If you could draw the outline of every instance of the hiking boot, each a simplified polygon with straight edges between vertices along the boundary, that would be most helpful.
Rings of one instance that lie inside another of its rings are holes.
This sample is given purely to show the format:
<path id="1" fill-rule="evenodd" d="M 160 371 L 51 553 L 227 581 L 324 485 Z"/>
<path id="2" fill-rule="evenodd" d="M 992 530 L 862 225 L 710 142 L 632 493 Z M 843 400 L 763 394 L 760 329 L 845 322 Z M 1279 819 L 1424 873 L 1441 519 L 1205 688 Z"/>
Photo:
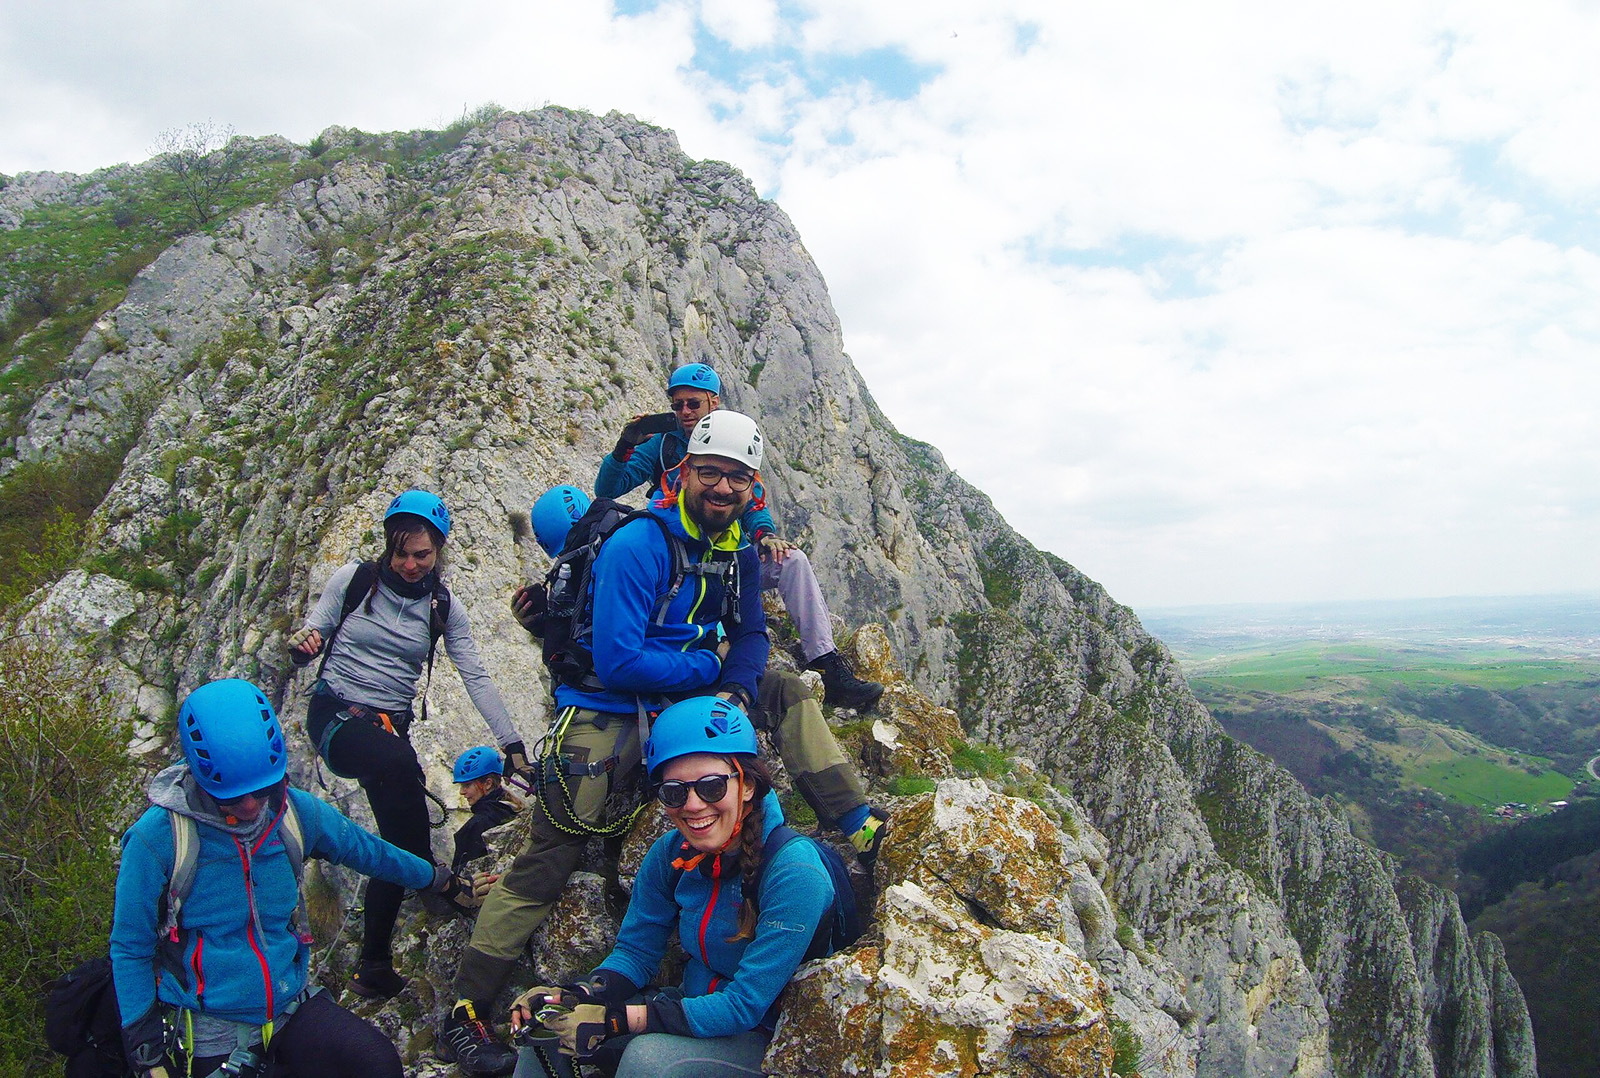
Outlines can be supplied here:
<path id="1" fill-rule="evenodd" d="M 464 1074 L 474 1076 L 494 1076 L 511 1074 L 517 1064 L 518 1052 L 497 1039 L 490 1030 L 479 1018 L 471 1000 L 461 1000 L 454 1007 L 439 1032 L 435 1047 L 435 1057 L 446 1062 L 455 1062 Z"/>
<path id="2" fill-rule="evenodd" d="M 837 651 L 831 651 L 813 660 L 808 666 L 821 672 L 824 689 L 824 702 L 834 707 L 862 711 L 872 708 L 884 692 L 884 686 L 879 683 L 858 678 L 845 664 Z"/>
<path id="3" fill-rule="evenodd" d="M 367 960 L 363 959 L 352 975 L 348 984 L 349 989 L 357 995 L 367 999 L 391 999 L 405 989 L 407 981 L 395 972 L 390 960 Z"/>
<path id="4" fill-rule="evenodd" d="M 879 848 L 888 831 L 888 813 L 882 809 L 870 808 L 868 818 L 859 829 L 848 837 L 848 841 L 856 851 L 857 857 L 863 866 L 870 870 L 875 862 Z"/>

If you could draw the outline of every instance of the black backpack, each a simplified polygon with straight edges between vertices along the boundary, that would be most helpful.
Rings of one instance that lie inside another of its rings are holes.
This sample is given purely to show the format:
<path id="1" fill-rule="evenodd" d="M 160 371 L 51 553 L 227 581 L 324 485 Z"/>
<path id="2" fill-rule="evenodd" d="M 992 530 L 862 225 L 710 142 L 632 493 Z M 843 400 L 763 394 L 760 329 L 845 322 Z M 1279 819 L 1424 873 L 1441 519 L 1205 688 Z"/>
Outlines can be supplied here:
<path id="1" fill-rule="evenodd" d="M 603 543 L 625 524 L 638 519 L 652 520 L 667 541 L 673 568 L 666 590 L 659 598 L 651 618 L 659 623 L 688 576 L 716 577 L 723 583 L 723 608 L 718 618 L 739 619 L 739 574 L 736 560 L 691 561 L 686 546 L 657 515 L 608 498 L 596 499 L 587 511 L 572 526 L 542 585 L 545 595 L 544 612 L 529 631 L 542 640 L 542 658 L 554 681 L 584 692 L 602 692 L 607 689 L 595 674 L 592 651 L 582 642 L 592 631 L 591 583 L 594 562 Z"/>
<path id="2" fill-rule="evenodd" d="M 134 1074 L 125 1054 L 121 1034 L 121 1022 L 112 977 L 110 956 L 101 955 L 85 962 L 50 983 L 45 1002 L 45 1035 L 49 1048 L 66 1057 L 65 1072 L 66 1078 L 123 1078 Z"/>

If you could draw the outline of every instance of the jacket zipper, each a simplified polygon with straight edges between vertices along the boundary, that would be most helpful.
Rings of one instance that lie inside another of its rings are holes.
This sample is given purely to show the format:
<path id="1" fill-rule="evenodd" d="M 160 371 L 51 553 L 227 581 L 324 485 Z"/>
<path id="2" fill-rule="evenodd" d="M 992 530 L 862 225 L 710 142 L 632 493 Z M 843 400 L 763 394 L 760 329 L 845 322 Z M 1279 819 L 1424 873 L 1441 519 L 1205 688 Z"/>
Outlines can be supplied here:
<path id="1" fill-rule="evenodd" d="M 706 949 L 705 938 L 706 931 L 720 892 L 720 884 L 721 856 L 719 852 L 714 862 L 712 878 L 713 886 L 711 897 L 708 902 L 699 927 L 698 938 L 699 947 L 703 963 L 708 970 L 712 969 Z M 721 976 L 713 971 L 708 991 L 716 991 Z"/>
<path id="2" fill-rule="evenodd" d="M 195 948 L 191 957 L 191 966 L 196 978 L 195 996 L 198 1003 L 202 999 L 205 988 L 205 981 L 203 969 L 203 936 L 197 929 Z"/>
<path id="3" fill-rule="evenodd" d="M 248 853 L 236 835 L 234 840 L 240 854 L 250 917 L 247 926 L 247 939 L 260 964 L 264 981 L 266 1017 L 270 1024 L 275 1014 L 275 997 L 269 964 L 258 942 L 255 929 L 258 919 L 253 879 L 252 856 L 281 824 L 282 814 L 281 810 L 277 818 L 265 830 Z"/>

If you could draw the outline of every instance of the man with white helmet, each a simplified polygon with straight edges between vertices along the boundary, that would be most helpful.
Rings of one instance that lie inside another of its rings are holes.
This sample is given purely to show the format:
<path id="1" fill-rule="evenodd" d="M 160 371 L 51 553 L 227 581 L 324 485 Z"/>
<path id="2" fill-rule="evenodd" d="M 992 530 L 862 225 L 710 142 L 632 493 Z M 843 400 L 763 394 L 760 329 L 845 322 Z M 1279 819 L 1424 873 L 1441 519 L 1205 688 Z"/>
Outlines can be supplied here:
<path id="1" fill-rule="evenodd" d="M 756 477 L 740 521 L 745 539 L 758 547 L 761 558 L 761 587 L 778 590 L 799 634 L 805 665 L 822 673 L 826 701 L 834 706 L 863 710 L 873 707 L 884 690 L 881 684 L 856 677 L 836 650 L 828 606 L 806 554 L 792 543 L 778 536 L 760 476 Z M 668 396 L 677 423 L 667 430 L 651 433 L 668 422 L 665 416 L 635 416 L 624 429 L 614 450 L 602 460 L 595 482 L 596 496 L 615 499 L 647 483 L 664 488 L 664 477 L 672 474 L 688 450 L 688 441 L 697 424 L 720 407 L 721 380 L 710 366 L 700 362 L 678 368 L 668 381 Z"/>
<path id="2" fill-rule="evenodd" d="M 763 439 L 753 420 L 736 412 L 718 411 L 695 424 L 682 467 L 668 491 L 641 516 L 622 525 L 601 545 L 592 565 L 591 626 L 577 641 L 593 660 L 590 674 L 554 683 L 557 716 L 547 737 L 528 843 L 486 898 L 456 975 L 456 1006 L 440 1040 L 469 1075 L 509 1073 L 516 1054 L 492 1036 L 482 1018 L 507 979 L 526 943 L 562 891 L 590 837 L 620 837 L 631 825 L 638 810 L 606 820 L 606 800 L 639 776 L 641 727 L 651 714 L 682 698 L 715 694 L 749 709 L 760 696 L 786 767 L 821 819 L 849 831 L 864 859 L 874 856 L 885 825 L 868 804 L 860 779 L 835 742 L 817 703 L 792 673 L 765 676 L 769 645 L 761 602 L 759 557 L 740 526 L 762 457 Z"/>

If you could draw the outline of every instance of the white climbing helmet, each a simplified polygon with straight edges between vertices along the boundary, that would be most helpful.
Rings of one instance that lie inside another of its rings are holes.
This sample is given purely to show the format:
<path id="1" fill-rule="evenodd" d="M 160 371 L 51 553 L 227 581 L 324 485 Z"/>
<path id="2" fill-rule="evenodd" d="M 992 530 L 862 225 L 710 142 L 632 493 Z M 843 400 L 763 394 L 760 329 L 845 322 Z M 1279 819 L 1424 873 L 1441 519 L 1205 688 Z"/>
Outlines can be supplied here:
<path id="1" fill-rule="evenodd" d="M 763 458 L 764 443 L 762 436 L 754 420 L 743 414 L 723 409 L 719 409 L 710 413 L 697 424 L 689 436 L 687 452 L 692 455 L 716 455 L 736 461 L 758 471 Z"/>

